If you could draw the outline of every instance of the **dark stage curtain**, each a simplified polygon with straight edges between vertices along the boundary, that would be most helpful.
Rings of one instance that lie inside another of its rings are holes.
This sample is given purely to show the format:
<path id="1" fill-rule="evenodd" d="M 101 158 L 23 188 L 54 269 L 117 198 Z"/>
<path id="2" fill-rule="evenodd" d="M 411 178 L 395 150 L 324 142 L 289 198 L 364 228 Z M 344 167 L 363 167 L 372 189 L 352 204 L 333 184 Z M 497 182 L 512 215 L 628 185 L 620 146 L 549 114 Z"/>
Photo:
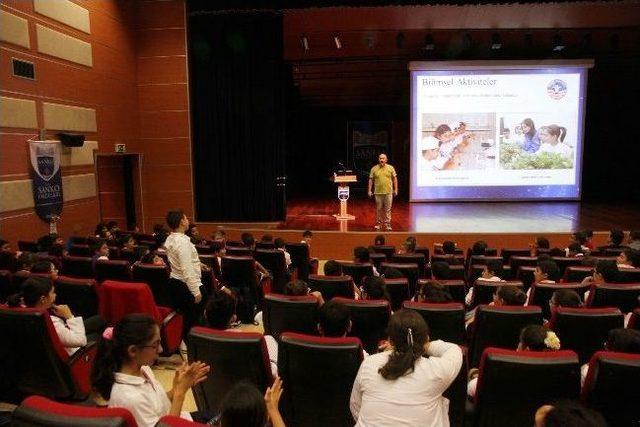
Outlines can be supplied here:
<path id="1" fill-rule="evenodd" d="M 191 109 L 193 140 L 193 157 L 196 217 L 198 221 L 269 221 L 284 219 L 284 190 L 279 179 L 284 173 L 284 92 L 286 77 L 282 48 L 282 15 L 270 12 L 257 13 L 190 14 L 188 20 Z"/>

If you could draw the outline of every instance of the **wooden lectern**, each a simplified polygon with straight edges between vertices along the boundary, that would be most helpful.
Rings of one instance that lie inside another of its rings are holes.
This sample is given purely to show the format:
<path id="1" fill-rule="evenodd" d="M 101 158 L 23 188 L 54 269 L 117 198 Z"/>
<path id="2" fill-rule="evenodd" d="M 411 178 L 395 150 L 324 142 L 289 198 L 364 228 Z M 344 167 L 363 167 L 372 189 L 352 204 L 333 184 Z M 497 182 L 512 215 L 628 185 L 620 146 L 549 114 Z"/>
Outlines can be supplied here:
<path id="1" fill-rule="evenodd" d="M 340 201 L 340 213 L 332 215 L 338 220 L 354 220 L 355 216 L 348 214 L 347 209 L 347 203 L 349 196 L 349 188 L 348 184 L 353 182 L 357 182 L 357 176 L 353 174 L 345 175 L 340 175 L 334 174 L 331 178 L 331 180 L 338 185 L 338 198 Z"/>

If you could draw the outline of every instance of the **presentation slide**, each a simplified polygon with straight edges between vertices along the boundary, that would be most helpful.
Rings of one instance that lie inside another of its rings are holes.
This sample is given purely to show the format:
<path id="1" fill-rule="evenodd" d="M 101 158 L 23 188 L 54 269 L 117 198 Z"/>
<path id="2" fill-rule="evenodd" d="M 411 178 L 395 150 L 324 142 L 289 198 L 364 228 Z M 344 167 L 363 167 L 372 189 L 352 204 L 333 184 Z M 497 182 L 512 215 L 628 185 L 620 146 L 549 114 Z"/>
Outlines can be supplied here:
<path id="1" fill-rule="evenodd" d="M 410 63 L 411 85 L 411 201 L 474 200 L 523 200 L 546 199 L 576 200 L 580 198 L 583 131 L 587 71 L 593 64 L 587 61 L 541 62 L 463 62 L 414 62 Z"/>

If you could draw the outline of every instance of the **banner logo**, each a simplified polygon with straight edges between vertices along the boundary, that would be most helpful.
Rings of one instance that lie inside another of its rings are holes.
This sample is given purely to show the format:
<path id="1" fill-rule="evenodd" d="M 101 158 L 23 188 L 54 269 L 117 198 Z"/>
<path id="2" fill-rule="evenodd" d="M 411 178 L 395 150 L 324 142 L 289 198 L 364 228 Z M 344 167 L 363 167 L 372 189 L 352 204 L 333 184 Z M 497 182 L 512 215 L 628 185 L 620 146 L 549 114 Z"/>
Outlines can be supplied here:
<path id="1" fill-rule="evenodd" d="M 32 181 L 35 210 L 39 217 L 44 220 L 48 221 L 55 217 L 60 215 L 63 205 L 62 180 L 60 166 L 60 153 L 58 144 L 54 142 L 31 141 L 29 145 L 32 176 Z"/>
<path id="2" fill-rule="evenodd" d="M 567 91 L 567 84 L 563 80 L 555 79 L 548 84 L 547 88 L 547 92 L 550 97 L 555 100 L 561 99 L 566 95 Z"/>

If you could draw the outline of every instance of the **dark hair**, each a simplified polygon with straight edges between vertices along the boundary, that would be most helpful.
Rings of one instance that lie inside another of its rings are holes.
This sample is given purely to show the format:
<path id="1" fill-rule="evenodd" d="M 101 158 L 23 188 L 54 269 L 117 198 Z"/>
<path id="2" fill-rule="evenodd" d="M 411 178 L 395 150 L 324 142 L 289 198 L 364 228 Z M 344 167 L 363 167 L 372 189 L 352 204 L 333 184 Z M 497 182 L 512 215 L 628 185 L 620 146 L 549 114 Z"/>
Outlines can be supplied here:
<path id="1" fill-rule="evenodd" d="M 577 292 L 571 289 L 557 289 L 552 295 L 551 299 L 555 305 L 562 307 L 574 308 L 578 308 L 582 306 L 582 301 L 580 297 Z"/>
<path id="2" fill-rule="evenodd" d="M 52 268 L 56 267 L 55 266 L 51 261 L 47 260 L 40 260 L 36 262 L 35 262 L 31 268 L 31 273 L 42 274 L 47 274 L 51 273 Z"/>
<path id="3" fill-rule="evenodd" d="M 355 258 L 360 262 L 365 263 L 370 261 L 370 256 L 369 252 L 367 248 L 362 246 L 359 246 L 354 248 L 353 252 L 354 258 Z"/>
<path id="4" fill-rule="evenodd" d="M 485 241 L 481 240 L 479 240 L 474 243 L 472 247 L 472 255 L 485 255 L 488 245 Z"/>
<path id="5" fill-rule="evenodd" d="M 617 246 L 621 245 L 624 239 L 624 231 L 619 229 L 613 229 L 611 230 L 610 231 L 610 239 L 613 245 Z"/>
<path id="6" fill-rule="evenodd" d="M 322 307 L 319 312 L 319 325 L 324 336 L 331 337 L 343 337 L 348 331 L 350 323 L 350 312 L 348 307 L 341 303 L 334 301 L 327 301 Z"/>
<path id="7" fill-rule="evenodd" d="M 563 127 L 553 124 L 545 126 L 544 126 L 540 129 L 543 129 L 551 135 L 557 137 L 561 142 L 565 139 L 567 131 L 565 127 Z"/>
<path id="8" fill-rule="evenodd" d="M 450 268 L 449 264 L 443 261 L 438 261 L 431 264 L 432 274 L 435 279 L 444 280 L 448 280 L 451 274 L 450 272 Z"/>
<path id="9" fill-rule="evenodd" d="M 363 283 L 362 290 L 366 293 L 368 298 L 373 300 L 378 299 L 388 299 L 386 294 L 384 281 L 381 277 L 370 276 L 365 278 Z"/>
<path id="10" fill-rule="evenodd" d="M 303 237 L 304 238 L 313 237 L 313 234 L 311 230 L 305 230 L 302 235 Z"/>
<path id="11" fill-rule="evenodd" d="M 118 244 L 120 247 L 124 247 L 127 242 L 132 239 L 133 239 L 133 236 L 130 234 L 122 234 L 118 240 Z M 135 244 L 135 239 L 134 242 Z"/>
<path id="12" fill-rule="evenodd" d="M 104 232 L 108 230 L 106 224 L 103 222 L 101 222 L 97 224 L 95 228 L 95 236 L 104 237 Z"/>
<path id="13" fill-rule="evenodd" d="M 615 261 L 611 260 L 604 260 L 600 259 L 597 263 L 595 267 L 595 272 L 601 275 L 606 283 L 616 282 L 619 276 L 619 270 Z"/>
<path id="14" fill-rule="evenodd" d="M 382 377 L 387 380 L 394 380 L 405 375 L 413 372 L 415 363 L 424 353 L 424 344 L 429 340 L 429 328 L 422 316 L 413 310 L 402 309 L 392 314 L 387 328 L 389 339 L 392 343 L 394 348 L 388 359 L 387 363 L 378 370 Z"/>
<path id="15" fill-rule="evenodd" d="M 342 275 L 342 268 L 340 264 L 336 261 L 334 260 L 328 260 L 324 265 L 324 274 L 327 276 L 338 276 Z"/>
<path id="16" fill-rule="evenodd" d="M 541 325 L 532 324 L 527 326 L 522 329 L 520 335 L 519 339 L 521 343 L 527 347 L 532 351 L 543 351 L 548 349 L 548 348 L 544 341 L 547 337 L 548 329 Z"/>
<path id="17" fill-rule="evenodd" d="M 184 214 L 182 210 L 177 210 L 173 211 L 169 211 L 166 216 L 166 220 L 167 224 L 171 230 L 175 230 L 179 227 L 181 222 L 184 217 Z"/>
<path id="18" fill-rule="evenodd" d="M 547 413 L 544 419 L 544 427 L 607 427 L 607 423 L 602 415 L 598 412 L 585 406 L 581 403 L 577 401 L 570 401 L 566 400 L 557 402 L 552 405 L 552 409 Z"/>
<path id="19" fill-rule="evenodd" d="M 537 255 L 537 262 L 538 264 L 543 261 L 553 261 L 553 260 L 552 256 L 548 253 L 542 253 Z"/>
<path id="20" fill-rule="evenodd" d="M 417 299 L 419 302 L 434 303 L 445 303 L 452 302 L 453 299 L 448 289 L 444 286 L 436 281 L 430 280 L 421 285 L 418 290 L 417 295 Z"/>
<path id="21" fill-rule="evenodd" d="M 262 236 L 261 239 L 262 242 L 272 242 L 273 240 L 273 236 L 270 234 L 266 234 Z"/>
<path id="22" fill-rule="evenodd" d="M 254 385 L 247 382 L 239 382 L 232 387 L 224 397 L 220 405 L 221 427 L 263 427 L 267 420 L 267 415 L 266 406 L 263 395 Z"/>
<path id="23" fill-rule="evenodd" d="M 308 294 L 309 288 L 308 284 L 302 280 L 297 280 L 293 281 L 287 282 L 284 288 L 284 294 L 291 296 L 303 296 Z"/>
<path id="24" fill-rule="evenodd" d="M 416 239 L 412 237 L 408 237 L 403 244 L 403 245 L 405 249 L 408 253 L 412 253 L 416 251 L 415 250 L 417 244 Z"/>
<path id="25" fill-rule="evenodd" d="M 552 257 L 565 257 L 566 255 L 564 250 L 556 247 L 554 248 L 553 248 L 549 251 L 549 255 Z"/>
<path id="26" fill-rule="evenodd" d="M 491 260 L 486 264 L 487 270 L 493 274 L 494 276 L 501 277 L 503 272 L 503 265 L 501 260 Z"/>
<path id="27" fill-rule="evenodd" d="M 388 279 L 397 279 L 405 277 L 400 270 L 397 269 L 392 267 L 387 267 L 384 271 L 384 277 Z"/>
<path id="28" fill-rule="evenodd" d="M 536 131 L 534 123 L 532 119 L 530 118 L 526 118 L 520 123 L 523 123 L 528 127 L 530 128 L 529 133 L 528 131 L 525 135 L 529 136 L 531 138 L 535 135 Z"/>
<path id="29" fill-rule="evenodd" d="M 111 230 L 118 227 L 118 222 L 113 220 L 108 222 L 107 223 L 106 225 L 109 230 Z"/>
<path id="30" fill-rule="evenodd" d="M 506 285 L 498 288 L 496 293 L 499 298 L 503 300 L 506 305 L 522 306 L 525 304 L 527 297 L 525 293 L 518 287 L 513 285 Z"/>
<path id="31" fill-rule="evenodd" d="M 442 242 L 442 250 L 444 254 L 455 254 L 456 244 L 452 241 L 447 241 L 449 240 Z"/>
<path id="32" fill-rule="evenodd" d="M 128 355 L 128 348 L 131 346 L 140 346 L 144 345 L 153 337 L 155 330 L 158 326 L 153 318 L 146 314 L 127 314 L 115 325 L 111 339 L 101 338 L 98 344 L 97 354 L 95 358 L 91 374 L 91 382 L 93 387 L 104 399 L 108 400 L 111 394 L 111 390 L 115 380 L 115 373 L 119 371 L 122 367 L 123 363 L 127 361 Z"/>
<path id="33" fill-rule="evenodd" d="M 146 253 L 140 258 L 140 262 L 144 264 L 153 264 L 154 262 L 154 258 L 156 255 L 156 253 L 150 251 Z"/>
<path id="34" fill-rule="evenodd" d="M 21 285 L 18 293 L 11 295 L 7 298 L 7 304 L 11 307 L 19 307 L 22 303 L 28 307 L 34 307 L 39 301 L 41 297 L 47 297 L 53 287 L 53 283 L 49 278 L 41 276 L 31 276 L 24 281 Z"/>
<path id="35" fill-rule="evenodd" d="M 1 239 L 0 240 L 0 248 L 5 245 L 9 243 L 7 240 Z"/>
<path id="36" fill-rule="evenodd" d="M 40 237 L 37 242 L 39 252 L 48 252 L 51 247 L 55 241 L 57 237 L 57 235 L 53 234 L 47 234 Z"/>
<path id="37" fill-rule="evenodd" d="M 606 346 L 607 350 L 611 351 L 629 353 L 640 354 L 640 331 L 632 329 L 616 328 L 609 331 Z"/>
<path id="38" fill-rule="evenodd" d="M 444 124 L 441 124 L 436 128 L 434 132 L 434 136 L 439 139 L 438 137 L 445 133 L 451 131 L 451 129 L 448 125 Z"/>
<path id="39" fill-rule="evenodd" d="M 385 236 L 383 235 L 376 235 L 374 241 L 374 245 L 376 246 L 380 246 L 385 245 Z"/>
<path id="40" fill-rule="evenodd" d="M 158 223 L 153 225 L 153 232 L 156 233 L 166 233 L 166 229 L 165 229 L 163 224 Z"/>
<path id="41" fill-rule="evenodd" d="M 48 253 L 50 255 L 58 257 L 62 257 L 63 256 L 66 249 L 64 245 L 60 244 L 54 244 L 49 248 Z"/>
<path id="42" fill-rule="evenodd" d="M 636 240 L 640 240 L 640 230 L 631 230 L 629 236 L 630 240 L 634 241 Z M 0 245 L 1 247 L 1 243 Z"/>
<path id="43" fill-rule="evenodd" d="M 586 232 L 582 231 L 578 231 L 572 234 L 575 241 L 576 242 L 581 245 L 583 245 L 585 244 L 587 240 L 587 236 Z"/>
<path id="44" fill-rule="evenodd" d="M 623 252 L 629 263 L 634 267 L 640 267 L 640 251 L 631 248 L 627 248 L 623 250 Z"/>
<path id="45" fill-rule="evenodd" d="M 536 244 L 537 248 L 544 249 L 548 249 L 550 248 L 550 244 L 548 239 L 545 237 L 540 236 L 536 238 Z"/>
<path id="46" fill-rule="evenodd" d="M 538 267 L 542 273 L 546 275 L 549 280 L 557 281 L 560 277 L 560 270 L 556 262 L 549 258 L 538 262 Z"/>
<path id="47" fill-rule="evenodd" d="M 27 252 L 23 252 L 17 259 L 17 270 L 30 270 L 33 264 L 38 260 L 37 256 L 33 253 Z"/>
<path id="48" fill-rule="evenodd" d="M 255 241 L 254 237 L 251 233 L 245 232 L 241 234 L 241 240 L 245 246 L 250 248 L 254 246 Z"/>
<path id="49" fill-rule="evenodd" d="M 211 296 L 207 302 L 205 310 L 205 318 L 209 327 L 223 330 L 228 328 L 231 319 L 235 313 L 235 299 L 230 295 L 221 291 L 216 291 Z"/>
<path id="50" fill-rule="evenodd" d="M 275 248 L 284 248 L 285 246 L 285 240 L 282 238 L 280 237 L 275 239 L 274 244 Z"/>
<path id="51" fill-rule="evenodd" d="M 101 239 L 95 239 L 91 245 L 91 249 L 94 254 L 98 252 L 103 245 L 107 244 L 107 241 L 104 239 L 99 238 Z"/>
<path id="52" fill-rule="evenodd" d="M 569 253 L 573 253 L 577 254 L 578 253 L 582 253 L 582 246 L 581 244 L 577 242 L 570 243 L 568 247 Z"/>

